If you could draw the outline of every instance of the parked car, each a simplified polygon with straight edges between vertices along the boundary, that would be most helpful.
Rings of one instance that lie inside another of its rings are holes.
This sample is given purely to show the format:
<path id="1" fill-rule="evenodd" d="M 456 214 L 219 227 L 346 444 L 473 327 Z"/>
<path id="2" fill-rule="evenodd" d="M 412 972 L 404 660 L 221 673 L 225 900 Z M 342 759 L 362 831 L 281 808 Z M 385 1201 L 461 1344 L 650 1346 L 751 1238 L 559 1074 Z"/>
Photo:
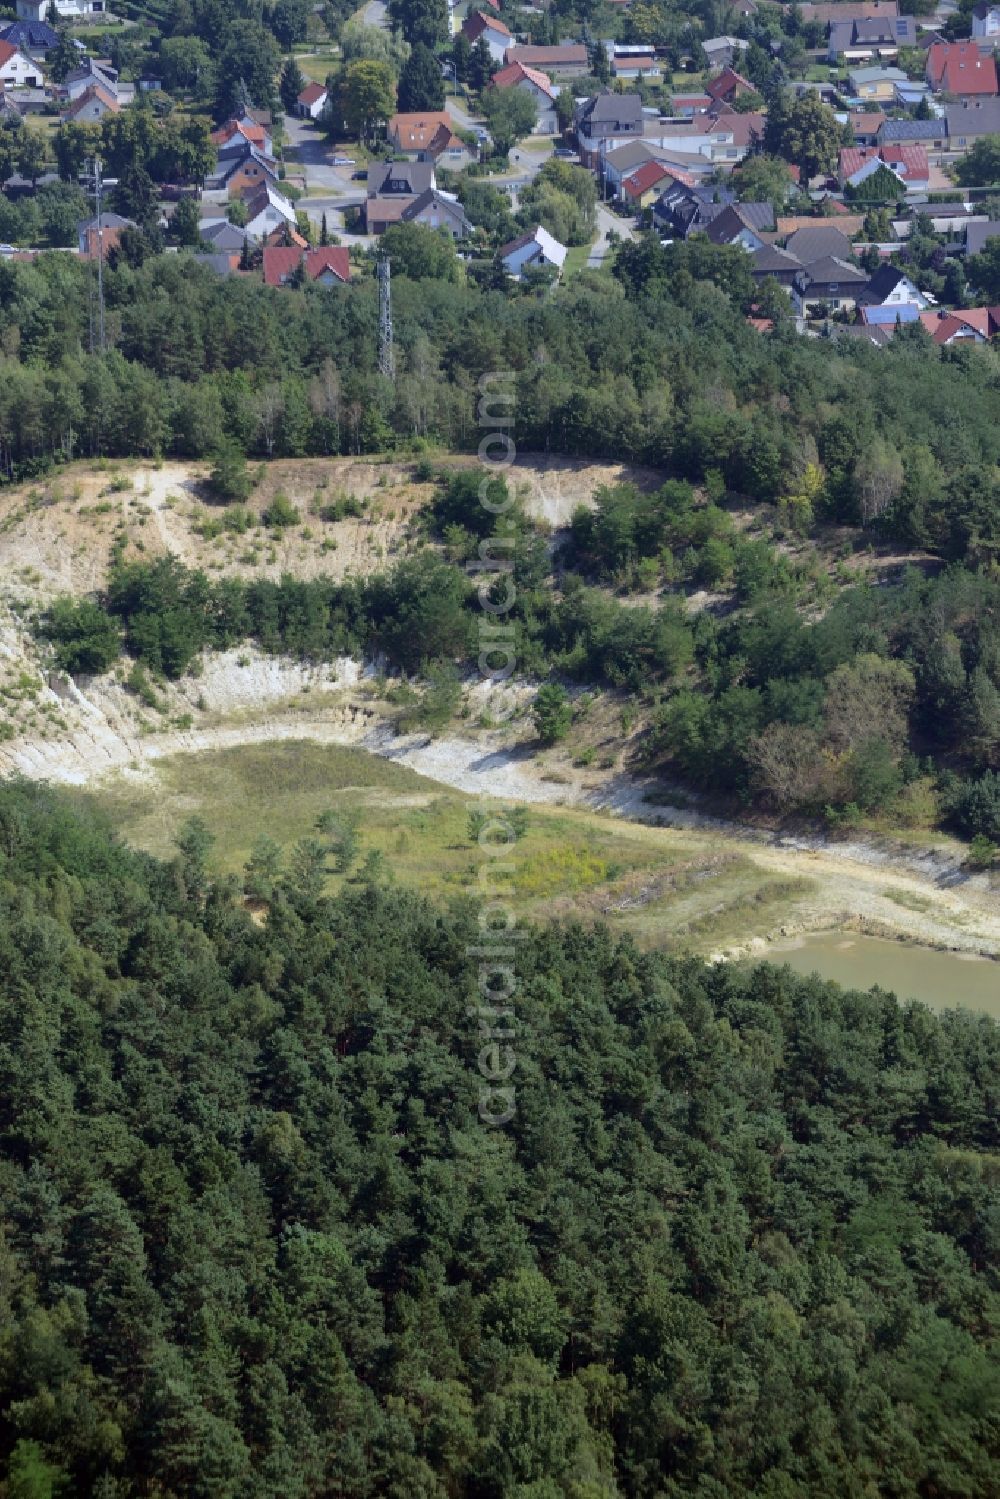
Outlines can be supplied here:
<path id="1" fill-rule="evenodd" d="M 333 166 L 355 166 L 356 160 L 347 156 L 341 155 L 334 155 L 333 162 Z"/>
<path id="2" fill-rule="evenodd" d="M 352 172 L 351 180 L 360 181 L 365 181 L 368 177 L 368 169 L 360 169 Z"/>
<path id="3" fill-rule="evenodd" d="M 576 159 L 577 155 L 576 151 L 572 149 L 563 147 L 557 147 L 554 152 L 555 157 L 561 159 Z"/>

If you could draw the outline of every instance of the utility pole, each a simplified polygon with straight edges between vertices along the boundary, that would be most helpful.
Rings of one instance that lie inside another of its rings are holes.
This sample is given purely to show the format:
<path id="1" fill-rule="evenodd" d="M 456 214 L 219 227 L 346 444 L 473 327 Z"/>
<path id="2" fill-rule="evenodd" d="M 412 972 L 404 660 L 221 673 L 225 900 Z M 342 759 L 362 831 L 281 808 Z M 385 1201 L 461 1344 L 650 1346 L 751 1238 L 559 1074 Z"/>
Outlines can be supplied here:
<path id="1" fill-rule="evenodd" d="M 382 253 L 378 261 L 379 309 L 378 346 L 378 360 L 380 373 L 388 379 L 393 381 L 395 373 L 393 341 L 393 330 L 391 306 L 390 265 L 388 254 Z"/>
<path id="2" fill-rule="evenodd" d="M 103 278 L 104 252 L 103 247 L 103 191 L 102 162 L 99 156 L 87 162 L 88 187 L 92 181 L 96 208 L 98 315 L 98 347 L 102 354 L 106 352 L 105 309 Z M 90 340 L 93 348 L 93 332 Z"/>

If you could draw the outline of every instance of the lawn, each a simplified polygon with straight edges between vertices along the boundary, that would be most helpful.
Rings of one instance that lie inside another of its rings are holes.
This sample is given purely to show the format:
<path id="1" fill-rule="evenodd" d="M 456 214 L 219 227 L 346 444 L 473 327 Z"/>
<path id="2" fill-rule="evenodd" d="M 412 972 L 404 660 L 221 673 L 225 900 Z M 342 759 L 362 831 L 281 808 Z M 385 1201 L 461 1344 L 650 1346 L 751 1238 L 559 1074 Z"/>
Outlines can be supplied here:
<path id="1" fill-rule="evenodd" d="M 260 834 L 267 834 L 288 853 L 300 838 L 316 835 L 316 820 L 326 811 L 358 813 L 361 845 L 359 863 L 374 849 L 381 853 L 387 876 L 444 901 L 474 891 L 483 857 L 470 835 L 469 813 L 479 799 L 445 788 L 392 761 L 349 748 L 287 741 L 170 757 L 158 763 L 151 781 L 119 779 L 81 797 L 104 812 L 125 839 L 158 855 L 170 857 L 180 822 L 197 813 L 215 836 L 212 860 L 219 872 L 240 872 Z M 703 952 L 789 916 L 790 898 L 811 891 L 811 882 L 770 881 L 747 857 L 711 835 L 653 828 L 585 810 L 535 804 L 527 809 L 527 831 L 510 856 L 514 868 L 508 896 L 519 915 L 609 921 L 632 932 L 644 947 L 673 938 Z M 329 875 L 331 889 L 344 877 Z"/>
<path id="2" fill-rule="evenodd" d="M 563 267 L 563 280 L 566 280 L 578 274 L 586 268 L 587 262 L 593 248 L 594 241 L 586 245 L 569 247 Z"/>

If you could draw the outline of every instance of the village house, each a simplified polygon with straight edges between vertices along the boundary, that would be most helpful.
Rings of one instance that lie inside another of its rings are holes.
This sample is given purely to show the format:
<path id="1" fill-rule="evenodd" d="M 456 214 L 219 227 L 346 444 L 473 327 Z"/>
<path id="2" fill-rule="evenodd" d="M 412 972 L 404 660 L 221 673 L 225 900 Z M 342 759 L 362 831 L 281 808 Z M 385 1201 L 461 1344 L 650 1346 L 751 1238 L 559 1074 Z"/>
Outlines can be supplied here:
<path id="1" fill-rule="evenodd" d="M 899 308 L 903 306 L 913 306 L 920 312 L 930 305 L 927 298 L 905 272 L 885 263 L 877 269 L 857 298 L 860 307 Z"/>
<path id="2" fill-rule="evenodd" d="M 907 191 L 926 191 L 929 185 L 929 167 L 926 149 L 919 143 L 887 144 L 874 147 L 860 146 L 842 148 L 838 157 L 837 179 L 842 189 L 857 189 L 883 166 L 894 174 Z"/>
<path id="3" fill-rule="evenodd" d="M 541 226 L 536 227 L 503 246 L 498 253 L 500 261 L 509 274 L 519 280 L 525 271 L 547 267 L 561 271 L 568 250 Z"/>
<path id="4" fill-rule="evenodd" d="M 946 107 L 945 120 L 949 153 L 964 152 L 983 137 L 1000 133 L 1000 98 L 983 98 L 966 101 Z"/>
<path id="5" fill-rule="evenodd" d="M 31 21 L 42 21 L 48 19 L 53 3 L 58 17 L 70 19 L 102 14 L 106 11 L 105 0 L 17 0 L 16 11 L 19 19 Z"/>
<path id="6" fill-rule="evenodd" d="M 839 19 L 831 23 L 828 41 L 828 59 L 832 64 L 842 60 L 847 63 L 863 62 L 876 58 L 896 58 L 901 47 L 914 47 L 917 41 L 916 23 L 911 16 L 899 17 L 886 14 L 868 18 Z"/>
<path id="7" fill-rule="evenodd" d="M 751 273 L 758 284 L 768 279 L 773 280 L 787 291 L 791 292 L 795 278 L 803 269 L 800 261 L 792 254 L 773 245 L 765 244 L 751 253 Z"/>
<path id="8" fill-rule="evenodd" d="M 1000 307 L 990 306 L 952 310 L 930 310 L 919 313 L 919 322 L 930 334 L 935 344 L 945 346 L 958 342 L 987 343 L 1000 332 Z"/>
<path id="9" fill-rule="evenodd" d="M 295 207 L 269 182 L 264 182 L 245 191 L 241 198 L 246 206 L 247 217 L 246 230 L 253 239 L 264 240 L 275 230 L 279 230 L 287 226 L 294 229 L 296 221 Z"/>
<path id="10" fill-rule="evenodd" d="M 974 42 L 941 43 L 935 43 L 928 49 L 926 61 L 926 76 L 928 84 L 935 92 L 947 94 L 959 99 L 997 96 L 998 83 L 996 62 L 992 54 L 984 54 Z"/>
<path id="11" fill-rule="evenodd" d="M 296 246 L 270 246 L 263 248 L 262 267 L 265 284 L 274 287 L 286 286 L 291 282 L 310 282 L 330 287 L 347 283 L 351 274 L 348 248 L 341 246 L 329 246 L 303 250 Z"/>
<path id="12" fill-rule="evenodd" d="M 785 249 L 797 259 L 803 267 L 808 267 L 815 261 L 830 259 L 847 260 L 853 255 L 853 247 L 847 235 L 832 226 L 813 223 L 794 230 L 786 240 Z M 782 220 L 778 221 L 778 230 L 782 229 Z"/>
<path id="13" fill-rule="evenodd" d="M 519 62 L 511 62 L 495 74 L 490 82 L 493 88 L 509 88 L 516 87 L 534 100 L 537 111 L 534 133 L 541 135 L 555 135 L 558 131 L 558 118 L 556 106 L 557 91 L 546 73 Z"/>
<path id="14" fill-rule="evenodd" d="M 472 226 L 459 200 L 452 194 L 436 189 L 427 189 L 406 205 L 401 216 L 401 222 L 422 224 L 426 227 L 445 232 L 457 240 L 466 237 L 471 231 Z"/>
<path id="15" fill-rule="evenodd" d="M 63 112 L 63 119 L 76 124 L 95 123 L 103 119 L 106 115 L 118 113 L 120 109 L 118 98 L 110 93 L 101 84 L 93 84 L 72 100 Z"/>
<path id="16" fill-rule="evenodd" d="M 848 69 L 848 77 L 849 87 L 852 97 L 867 102 L 871 101 L 888 104 L 895 102 L 898 87 L 906 85 L 909 81 L 907 76 L 901 69 L 892 67 L 864 67 Z"/>
<path id="17" fill-rule="evenodd" d="M 102 212 L 100 220 L 96 217 L 77 223 L 78 251 L 81 258 L 88 260 L 107 259 L 111 250 L 117 248 L 123 231 L 128 228 L 136 228 L 134 222 L 113 212 Z"/>
<path id="18" fill-rule="evenodd" d="M 610 61 L 612 75 L 616 80 L 635 81 L 641 79 L 651 82 L 659 81 L 662 76 L 662 69 L 652 47 L 614 46 Z"/>
<path id="19" fill-rule="evenodd" d="M 482 11 L 476 11 L 469 14 L 461 28 L 470 45 L 474 45 L 480 38 L 484 39 L 489 50 L 491 58 L 498 63 L 503 63 L 505 51 L 512 45 L 512 36 L 506 25 L 498 18 Z"/>
<path id="20" fill-rule="evenodd" d="M 387 140 L 398 155 L 414 161 L 437 163 L 457 172 L 477 159 L 477 153 L 468 147 L 454 132 L 452 121 L 446 111 L 396 113 L 389 120 L 387 126 Z"/>
<path id="21" fill-rule="evenodd" d="M 121 103 L 119 76 L 117 70 L 109 63 L 100 62 L 90 57 L 82 58 L 80 64 L 69 72 L 60 84 L 60 93 L 64 97 L 72 101 L 92 87 L 99 86 L 112 95 Z"/>
<path id="22" fill-rule="evenodd" d="M 581 42 L 547 46 L 523 45 L 508 45 L 505 51 L 504 60 L 506 64 L 517 63 L 555 75 L 567 77 L 583 76 L 590 73 L 591 62 L 587 46 Z"/>
<path id="23" fill-rule="evenodd" d="M 926 152 L 947 150 L 947 124 L 945 115 L 924 121 L 907 119 L 886 119 L 877 131 L 877 145 L 922 144 Z"/>
<path id="24" fill-rule="evenodd" d="M 723 208 L 722 212 L 713 216 L 707 227 L 707 238 L 716 245 L 737 245 L 748 251 L 758 251 L 766 244 L 762 234 L 775 231 L 774 209 L 770 203 L 734 203 Z"/>
<path id="25" fill-rule="evenodd" d="M 735 201 L 735 194 L 726 190 L 698 184 L 690 175 L 674 171 L 671 175 L 671 181 L 653 205 L 653 219 L 655 224 L 673 238 L 685 239 L 696 233 L 705 233 L 714 218 Z"/>
<path id="26" fill-rule="evenodd" d="M 46 56 L 59 42 L 58 33 L 44 21 L 20 20 L 5 25 L 0 32 L 0 40 L 9 43 L 31 59 L 44 62 Z"/>
<path id="27" fill-rule="evenodd" d="M 310 82 L 298 95 L 296 103 L 296 111 L 299 117 L 315 121 L 320 119 L 326 110 L 329 99 L 328 91 L 325 86 L 317 82 Z"/>
<path id="28" fill-rule="evenodd" d="M 799 7 L 803 23 L 816 22 L 826 27 L 841 21 L 890 16 L 894 17 L 899 15 L 898 0 L 825 0 L 821 3 L 814 3 L 810 0 L 804 0 Z"/>
<path id="29" fill-rule="evenodd" d="M 662 191 L 664 183 L 669 179 L 670 175 L 666 166 L 651 158 L 622 180 L 620 195 L 622 200 L 637 213 L 651 206 Z"/>
<path id="30" fill-rule="evenodd" d="M 602 157 L 623 144 L 643 138 L 644 128 L 641 99 L 638 94 L 618 94 L 604 91 L 578 105 L 575 120 L 575 125 L 581 160 L 584 165 L 593 168 L 598 165 Z"/>
<path id="31" fill-rule="evenodd" d="M 252 189 L 265 182 L 277 188 L 279 181 L 279 171 L 276 161 L 245 140 L 235 139 L 232 144 L 219 153 L 216 168 L 205 180 L 204 187 L 207 192 L 226 193 L 230 199 L 240 197 L 247 188 Z"/>
<path id="32" fill-rule="evenodd" d="M 971 35 L 974 40 L 980 39 L 987 40 L 1000 37 L 1000 6 L 985 1 L 974 6 L 971 13 Z"/>
<path id="33" fill-rule="evenodd" d="M 748 48 L 748 42 L 744 39 L 726 35 L 722 35 L 706 39 L 702 45 L 711 68 L 727 67 L 740 60 Z"/>
<path id="34" fill-rule="evenodd" d="M 824 256 L 808 264 L 792 279 L 792 301 L 799 315 L 805 317 L 824 315 L 828 311 L 854 311 L 859 295 L 868 282 L 864 271 L 836 257 Z"/>
<path id="35" fill-rule="evenodd" d="M 716 76 L 708 81 L 705 86 L 705 91 L 715 107 L 733 103 L 740 96 L 754 93 L 755 89 L 749 81 L 731 67 L 727 66 Z"/>
<path id="36" fill-rule="evenodd" d="M 248 114 L 238 118 L 231 118 L 210 134 L 210 140 L 220 154 L 243 142 L 254 146 L 267 158 L 273 157 L 273 144 L 268 127 Z"/>
<path id="37" fill-rule="evenodd" d="M 0 41 L 0 81 L 4 88 L 36 88 L 44 86 L 45 80 L 38 62 L 9 41 Z"/>

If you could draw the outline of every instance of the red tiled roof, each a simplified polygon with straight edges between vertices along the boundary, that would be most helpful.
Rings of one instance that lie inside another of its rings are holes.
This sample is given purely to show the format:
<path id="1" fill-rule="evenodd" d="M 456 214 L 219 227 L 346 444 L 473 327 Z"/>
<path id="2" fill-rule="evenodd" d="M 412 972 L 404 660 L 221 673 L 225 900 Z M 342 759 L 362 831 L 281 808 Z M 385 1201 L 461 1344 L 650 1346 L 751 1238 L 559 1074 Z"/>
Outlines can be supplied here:
<path id="1" fill-rule="evenodd" d="M 539 70 L 528 66 L 518 61 L 514 61 L 507 64 L 494 75 L 491 81 L 492 86 L 500 88 L 516 86 L 524 81 L 530 81 L 551 99 L 556 98 L 556 92 L 548 76 Z"/>
<path id="2" fill-rule="evenodd" d="M 19 49 L 14 45 L 6 41 L 0 41 L 0 66 L 5 64 L 18 53 Z"/>
<path id="3" fill-rule="evenodd" d="M 510 31 L 499 17 L 485 13 L 481 11 L 477 11 L 467 17 L 462 29 L 470 40 L 475 41 L 487 29 L 505 36 L 511 36 Z"/>
<path id="4" fill-rule="evenodd" d="M 299 265 L 303 264 L 306 280 L 315 280 L 328 269 L 342 281 L 347 282 L 350 278 L 349 250 L 342 246 L 327 246 L 305 251 L 295 246 L 265 247 L 263 254 L 263 271 L 265 283 L 270 286 L 280 286 L 295 272 Z"/>
<path id="5" fill-rule="evenodd" d="M 934 90 L 957 95 L 995 95 L 999 92 L 996 64 L 993 57 L 981 54 L 976 43 L 967 41 L 954 43 L 935 42 L 928 50 L 925 73 Z"/>
<path id="6" fill-rule="evenodd" d="M 753 85 L 731 67 L 727 66 L 713 79 L 709 80 L 704 89 L 712 98 L 717 100 L 739 92 L 754 92 Z"/>
<path id="7" fill-rule="evenodd" d="M 88 103 L 95 99 L 99 100 L 108 111 L 118 113 L 120 107 L 117 99 L 99 84 L 95 84 L 87 87 L 68 107 L 65 112 L 67 118 L 72 118 L 82 111 Z"/>
<path id="8" fill-rule="evenodd" d="M 298 94 L 298 103 L 307 106 L 311 106 L 326 96 L 327 90 L 325 86 L 316 82 L 311 82 Z"/>
<path id="9" fill-rule="evenodd" d="M 235 135 L 240 135 L 249 142 L 259 147 L 263 146 L 267 137 L 267 133 L 263 126 L 257 124 L 245 125 L 234 119 L 230 119 L 210 135 L 210 139 L 214 145 L 222 145 L 233 139 Z"/>
<path id="10" fill-rule="evenodd" d="M 622 182 L 623 189 L 629 196 L 640 197 L 665 177 L 674 175 L 660 163 L 654 160 L 648 160 Z"/>

